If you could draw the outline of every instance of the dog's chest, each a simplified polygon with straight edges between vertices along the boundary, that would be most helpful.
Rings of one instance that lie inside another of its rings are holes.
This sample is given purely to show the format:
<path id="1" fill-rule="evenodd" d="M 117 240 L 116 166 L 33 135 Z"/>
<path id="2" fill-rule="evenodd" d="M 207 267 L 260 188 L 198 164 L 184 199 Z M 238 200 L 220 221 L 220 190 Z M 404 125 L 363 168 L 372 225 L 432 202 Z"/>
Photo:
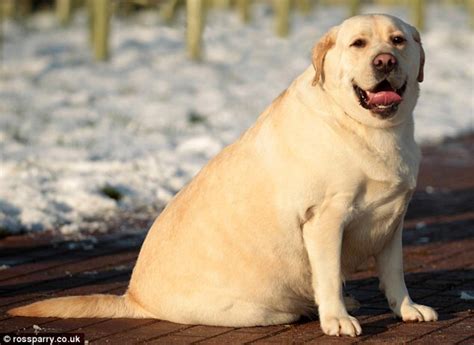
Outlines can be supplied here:
<path id="1" fill-rule="evenodd" d="M 400 222 L 416 185 L 416 179 L 418 171 L 419 158 L 416 149 L 413 148 L 408 150 L 398 151 L 396 150 L 388 151 L 385 157 L 391 157 L 382 161 L 372 162 L 371 169 L 363 169 L 362 177 L 357 184 L 359 188 L 354 201 L 354 215 L 352 223 L 354 227 L 361 227 L 357 230 L 374 244 L 379 240 L 384 240 L 384 237 L 389 236 L 394 229 Z"/>
<path id="2" fill-rule="evenodd" d="M 356 222 L 361 223 L 370 222 L 375 229 L 382 227 L 387 224 L 391 224 L 395 220 L 399 221 L 400 216 L 403 214 L 411 196 L 413 189 L 405 183 L 394 185 L 390 185 L 389 183 L 371 182 L 366 185 L 366 191 L 358 198 L 356 205 L 356 214 L 355 218 Z"/>
<path id="3" fill-rule="evenodd" d="M 412 193 L 412 187 L 404 183 L 393 185 L 389 183 L 375 182 L 372 181 L 367 184 L 365 189 L 358 198 L 355 204 L 354 216 L 346 227 L 343 242 L 343 260 L 346 271 L 352 271 L 360 264 L 365 261 L 368 257 L 378 254 L 396 230 L 401 222 Z"/>

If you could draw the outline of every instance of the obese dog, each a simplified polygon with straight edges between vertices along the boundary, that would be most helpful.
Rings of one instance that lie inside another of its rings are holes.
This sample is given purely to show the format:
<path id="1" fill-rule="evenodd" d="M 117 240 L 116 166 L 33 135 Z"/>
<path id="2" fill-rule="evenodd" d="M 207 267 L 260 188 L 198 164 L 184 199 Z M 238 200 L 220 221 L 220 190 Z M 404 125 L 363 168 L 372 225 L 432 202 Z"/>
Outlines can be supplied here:
<path id="1" fill-rule="evenodd" d="M 318 308 L 322 330 L 329 335 L 360 335 L 361 328 L 357 320 L 348 314 L 343 298 L 342 283 L 347 275 L 370 257 L 375 257 L 381 287 L 393 312 L 405 321 L 434 321 L 438 316 L 432 308 L 414 303 L 409 296 L 404 280 L 402 257 L 402 232 L 404 215 L 415 186 L 421 154 L 414 140 L 414 127 L 412 114 L 423 78 L 424 52 L 416 29 L 396 18 L 384 15 L 365 15 L 351 18 L 330 30 L 314 47 L 311 65 L 262 113 L 255 125 L 208 163 L 187 186 L 179 192 L 153 224 L 143 244 L 127 291 L 123 296 L 99 295 L 56 298 L 9 310 L 9 314 L 20 316 L 156 318 L 181 323 L 242 327 L 290 323 Z"/>

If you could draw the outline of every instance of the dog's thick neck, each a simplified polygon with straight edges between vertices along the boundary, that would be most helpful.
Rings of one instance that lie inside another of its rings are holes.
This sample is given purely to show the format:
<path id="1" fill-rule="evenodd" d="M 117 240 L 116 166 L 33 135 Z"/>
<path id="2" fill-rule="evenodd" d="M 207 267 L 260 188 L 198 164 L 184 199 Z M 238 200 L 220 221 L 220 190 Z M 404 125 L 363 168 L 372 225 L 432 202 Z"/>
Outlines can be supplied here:
<path id="1" fill-rule="evenodd" d="M 413 117 L 411 113 L 396 121 L 387 120 L 387 125 L 374 126 L 360 122 L 356 117 L 349 114 L 339 104 L 330 91 L 320 84 L 312 85 L 314 70 L 311 66 L 301 75 L 296 79 L 293 85 L 297 96 L 310 110 L 320 115 L 326 122 L 330 122 L 342 128 L 346 128 L 356 135 L 366 138 L 370 137 L 372 142 L 380 144 L 389 141 L 408 140 L 414 137 L 414 126 Z"/>
<path id="2" fill-rule="evenodd" d="M 350 149 L 361 149 L 370 151 L 373 157 L 379 157 L 378 159 L 392 165 L 402 166 L 401 162 L 404 161 L 411 166 L 417 166 L 420 156 L 418 148 L 414 138 L 414 123 L 412 115 L 408 114 L 400 121 L 389 126 L 383 127 L 375 127 L 369 126 L 358 121 L 343 110 L 333 98 L 330 93 L 320 85 L 312 86 L 312 79 L 314 71 L 311 66 L 298 78 L 297 78 L 292 86 L 295 96 L 302 103 L 313 113 L 326 123 L 350 145 L 354 147 Z"/>

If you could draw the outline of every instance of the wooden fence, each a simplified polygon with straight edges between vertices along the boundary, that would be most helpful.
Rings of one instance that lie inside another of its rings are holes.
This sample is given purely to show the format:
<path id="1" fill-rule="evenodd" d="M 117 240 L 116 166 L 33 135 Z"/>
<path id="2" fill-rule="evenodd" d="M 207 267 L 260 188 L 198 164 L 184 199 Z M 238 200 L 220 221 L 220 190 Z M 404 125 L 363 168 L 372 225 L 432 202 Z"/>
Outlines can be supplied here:
<path id="1" fill-rule="evenodd" d="M 187 25 L 186 32 L 186 47 L 189 58 L 197 60 L 202 57 L 202 35 L 205 25 L 206 11 L 210 8 L 216 8 L 237 11 L 242 21 L 247 22 L 251 19 L 252 5 L 257 2 L 264 2 L 273 7 L 275 18 L 275 33 L 282 38 L 289 34 L 290 22 L 290 12 L 294 9 L 298 10 L 302 15 L 307 15 L 315 4 L 327 5 L 336 4 L 348 6 L 348 17 L 360 13 L 361 5 L 369 3 L 369 1 L 353 0 L 55 0 L 54 4 L 58 21 L 63 25 L 69 25 L 75 9 L 82 6 L 87 8 L 89 27 L 89 40 L 96 60 L 106 60 L 109 56 L 110 18 L 114 12 L 129 13 L 134 6 L 156 7 L 166 22 L 171 22 L 180 8 L 185 8 Z M 373 0 L 372 2 L 385 5 L 402 5 L 410 8 L 412 23 L 420 29 L 424 29 L 426 7 L 428 0 Z M 15 17 L 21 19 L 32 11 L 32 0 L 0 0 L 0 20 L 4 17 Z M 439 2 L 466 6 L 470 14 L 471 27 L 474 27 L 474 0 L 440 0 Z"/>

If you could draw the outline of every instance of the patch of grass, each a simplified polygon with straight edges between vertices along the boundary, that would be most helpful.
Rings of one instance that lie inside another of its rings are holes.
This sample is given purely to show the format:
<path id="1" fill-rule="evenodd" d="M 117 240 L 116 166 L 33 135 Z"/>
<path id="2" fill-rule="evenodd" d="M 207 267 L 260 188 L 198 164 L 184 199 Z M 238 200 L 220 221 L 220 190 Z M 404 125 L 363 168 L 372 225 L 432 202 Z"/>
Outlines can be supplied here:
<path id="1" fill-rule="evenodd" d="M 190 111 L 188 115 L 188 122 L 193 125 L 202 124 L 207 122 L 207 121 L 206 117 L 200 114 L 195 111 Z"/>
<path id="2" fill-rule="evenodd" d="M 101 194 L 102 194 L 114 200 L 119 201 L 123 198 L 123 195 L 121 191 L 115 187 L 112 186 L 107 184 L 101 188 L 100 189 Z"/>
<path id="3" fill-rule="evenodd" d="M 28 144 L 28 138 L 21 133 L 18 129 L 14 131 L 12 135 L 13 140 L 21 144 Z"/>

